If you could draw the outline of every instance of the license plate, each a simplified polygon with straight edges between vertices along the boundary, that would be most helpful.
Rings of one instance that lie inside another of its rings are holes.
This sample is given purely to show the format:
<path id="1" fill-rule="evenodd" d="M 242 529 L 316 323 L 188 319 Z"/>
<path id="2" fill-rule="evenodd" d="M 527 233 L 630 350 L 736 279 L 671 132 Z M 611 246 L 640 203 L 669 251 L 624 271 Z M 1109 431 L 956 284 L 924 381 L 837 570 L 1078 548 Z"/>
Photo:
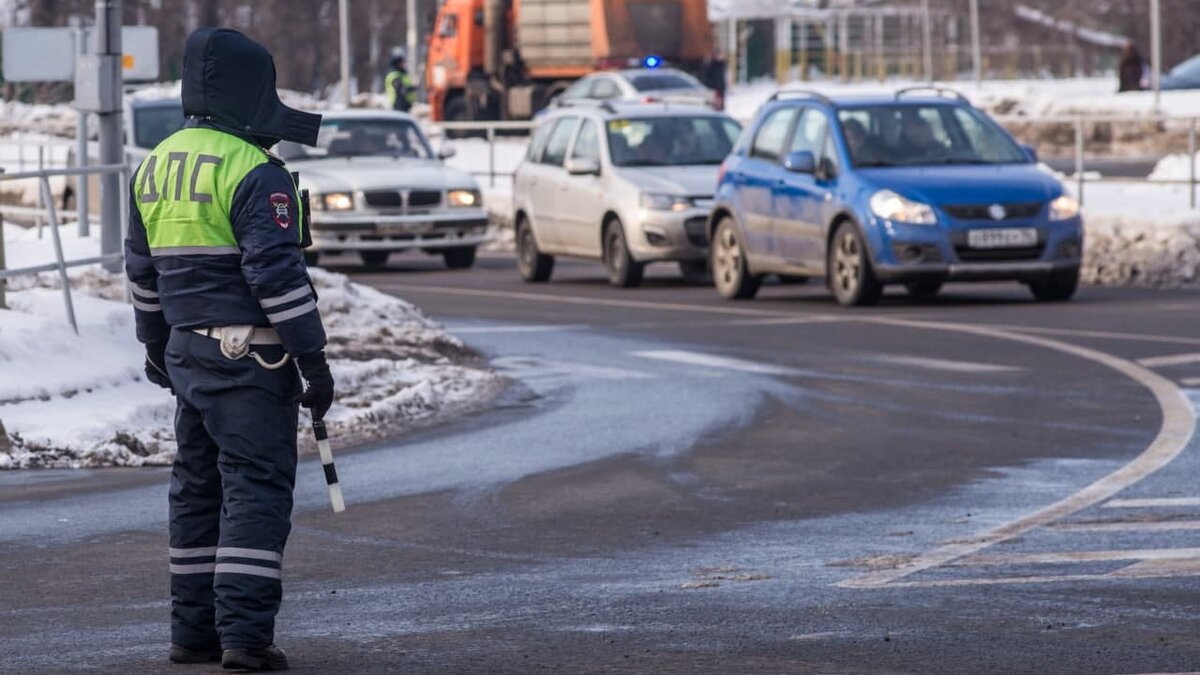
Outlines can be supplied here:
<path id="1" fill-rule="evenodd" d="M 1024 248 L 1036 246 L 1038 242 L 1038 231 L 1033 228 L 999 228 L 995 229 L 978 229 L 968 231 L 968 244 L 970 248 L 981 249 L 1014 248 Z"/>

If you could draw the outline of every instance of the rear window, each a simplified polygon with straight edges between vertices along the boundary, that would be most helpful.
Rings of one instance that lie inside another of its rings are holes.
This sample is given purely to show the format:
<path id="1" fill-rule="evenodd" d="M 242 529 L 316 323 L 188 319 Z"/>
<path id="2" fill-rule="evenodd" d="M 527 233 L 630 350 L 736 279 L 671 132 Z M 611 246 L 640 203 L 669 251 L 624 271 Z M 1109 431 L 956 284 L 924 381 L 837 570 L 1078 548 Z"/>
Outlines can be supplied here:
<path id="1" fill-rule="evenodd" d="M 184 121 L 183 111 L 181 103 L 177 105 L 136 107 L 133 108 L 134 121 L 133 125 L 135 134 L 134 143 L 139 148 L 152 149 L 169 136 L 182 128 Z"/>
<path id="2" fill-rule="evenodd" d="M 688 89 L 699 88 L 703 87 L 698 81 L 680 74 L 666 73 L 656 73 L 652 74 L 636 75 L 628 78 L 635 89 L 642 92 L 678 89 Z"/>

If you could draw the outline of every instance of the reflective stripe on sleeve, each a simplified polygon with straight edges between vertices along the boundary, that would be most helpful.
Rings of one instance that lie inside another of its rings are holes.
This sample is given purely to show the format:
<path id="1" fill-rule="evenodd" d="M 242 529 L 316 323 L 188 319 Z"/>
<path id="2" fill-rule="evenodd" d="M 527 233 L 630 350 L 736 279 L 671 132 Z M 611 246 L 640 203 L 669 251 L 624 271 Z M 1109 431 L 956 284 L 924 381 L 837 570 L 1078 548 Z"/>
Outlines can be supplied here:
<path id="1" fill-rule="evenodd" d="M 276 568 L 262 567 L 254 565 L 231 563 L 217 563 L 215 566 L 215 573 L 220 574 L 239 574 L 278 579 L 282 578 L 281 570 Z"/>
<path id="2" fill-rule="evenodd" d="M 215 572 L 218 566 L 214 563 L 189 564 L 169 564 L 169 570 L 171 574 L 189 575 L 190 574 L 210 574 Z"/>
<path id="3" fill-rule="evenodd" d="M 131 300 L 131 303 L 135 308 L 145 312 L 157 313 L 162 311 L 161 305 L 157 303 L 151 303 L 140 301 L 136 297 Z"/>
<path id="4" fill-rule="evenodd" d="M 303 298 L 312 296 L 309 287 L 306 285 L 279 296 L 263 299 L 259 301 L 261 306 L 265 309 L 267 309 L 288 303 Z"/>
<path id="5" fill-rule="evenodd" d="M 310 300 L 304 304 L 294 308 L 272 314 L 267 314 L 267 318 L 271 323 L 276 324 L 292 319 L 317 310 L 317 305 L 315 300 Z"/>
<path id="6" fill-rule="evenodd" d="M 132 294 L 137 297 L 149 300 L 155 300 L 159 298 L 159 293 L 152 289 L 148 289 L 139 285 L 133 284 L 130 287 Z"/>
<path id="7" fill-rule="evenodd" d="M 278 563 L 282 563 L 282 555 L 272 551 L 255 549 L 231 547 L 220 547 L 215 550 L 215 555 L 220 558 L 227 557 L 233 557 L 246 559 L 263 560 Z"/>
<path id="8" fill-rule="evenodd" d="M 178 256 L 211 255 L 241 255 L 240 249 L 235 246 L 215 246 L 211 247 L 199 246 L 185 246 L 181 247 L 167 247 L 151 249 L 151 257 Z"/>

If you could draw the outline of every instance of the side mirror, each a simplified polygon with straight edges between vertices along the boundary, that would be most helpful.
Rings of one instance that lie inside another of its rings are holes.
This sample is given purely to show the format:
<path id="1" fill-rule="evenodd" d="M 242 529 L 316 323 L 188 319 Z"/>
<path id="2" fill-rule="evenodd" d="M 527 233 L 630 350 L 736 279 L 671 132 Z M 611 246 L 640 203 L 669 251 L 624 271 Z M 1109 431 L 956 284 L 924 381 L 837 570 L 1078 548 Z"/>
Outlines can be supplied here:
<path id="1" fill-rule="evenodd" d="M 1037 151 L 1033 146 L 1029 145 L 1021 145 L 1022 148 L 1027 156 L 1031 162 L 1036 163 L 1039 161 Z"/>
<path id="2" fill-rule="evenodd" d="M 442 160 L 448 159 L 456 156 L 457 152 L 456 147 L 450 144 L 443 144 L 438 151 L 438 158 Z"/>
<path id="3" fill-rule="evenodd" d="M 569 174 L 574 175 L 599 175 L 601 172 L 600 162 L 594 159 L 574 158 L 570 158 L 566 160 L 564 167 Z"/>
<path id="4" fill-rule="evenodd" d="M 795 173 L 810 174 L 814 174 L 816 170 L 816 162 L 814 154 L 809 151 L 798 151 L 790 153 L 785 157 L 783 165 L 789 171 Z"/>

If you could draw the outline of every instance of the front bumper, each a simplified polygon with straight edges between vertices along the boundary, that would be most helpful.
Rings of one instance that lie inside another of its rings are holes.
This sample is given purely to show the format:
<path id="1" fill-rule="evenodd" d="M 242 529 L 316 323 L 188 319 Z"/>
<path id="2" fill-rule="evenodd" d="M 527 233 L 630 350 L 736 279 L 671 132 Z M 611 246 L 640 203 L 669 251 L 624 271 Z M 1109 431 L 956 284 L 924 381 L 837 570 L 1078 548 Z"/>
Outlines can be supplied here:
<path id="1" fill-rule="evenodd" d="M 1057 222 L 1044 221 L 1007 223 L 994 225 L 975 224 L 975 227 L 1002 227 L 1035 228 L 1038 232 L 1038 243 L 1033 247 L 1012 249 L 973 249 L 968 246 L 968 224 L 956 224 L 948 228 L 876 222 L 873 246 L 876 276 L 885 283 L 897 283 L 924 278 L 938 278 L 948 281 L 1032 281 L 1056 272 L 1076 270 L 1082 265 L 1083 232 L 1081 219 L 1075 218 Z"/>
<path id="2" fill-rule="evenodd" d="M 640 262 L 702 260 L 707 258 L 709 245 L 707 231 L 709 208 L 696 207 L 681 211 L 663 211 L 640 208 L 635 213 L 635 217 L 628 222 L 627 240 L 632 256 Z"/>
<path id="3" fill-rule="evenodd" d="M 393 215 L 375 214 L 352 211 L 344 213 L 315 212 L 312 221 L 313 250 L 329 252 L 344 251 L 396 251 L 416 249 L 427 250 L 481 245 L 492 240 L 487 232 L 489 221 L 487 214 L 483 209 L 462 209 L 462 212 L 444 212 L 408 215 Z"/>

